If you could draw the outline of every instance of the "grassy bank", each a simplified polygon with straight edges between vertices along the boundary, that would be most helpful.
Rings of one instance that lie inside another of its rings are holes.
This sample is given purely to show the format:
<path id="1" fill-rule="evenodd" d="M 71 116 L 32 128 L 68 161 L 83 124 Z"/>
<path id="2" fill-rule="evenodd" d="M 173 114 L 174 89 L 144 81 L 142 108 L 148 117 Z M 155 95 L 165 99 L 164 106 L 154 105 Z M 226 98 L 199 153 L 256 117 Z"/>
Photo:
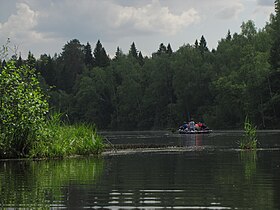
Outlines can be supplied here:
<path id="1" fill-rule="evenodd" d="M 101 153 L 104 147 L 103 140 L 101 136 L 97 134 L 95 126 L 91 125 L 82 124 L 76 125 L 69 125 L 62 122 L 59 114 L 54 114 L 42 125 L 40 127 L 35 134 L 31 133 L 29 134 L 26 142 L 29 142 L 23 147 L 29 149 L 25 149 L 25 153 L 16 152 L 12 145 L 8 147 L 3 143 L 7 142 L 1 136 L 0 141 L 0 158 L 61 158 L 69 156 L 80 155 L 97 155 Z M 21 140 L 16 136 L 14 134 L 14 139 L 10 140 L 12 142 Z"/>
<path id="2" fill-rule="evenodd" d="M 94 126 L 92 125 L 81 124 L 77 125 L 68 125 L 60 121 L 60 117 L 57 113 L 48 120 L 46 126 L 43 131 L 43 139 L 34 144 L 29 154 L 30 157 L 42 157 L 40 158 L 49 157 L 63 157 L 75 155 L 88 155 L 92 154 L 97 155 L 102 152 L 104 146 L 102 137 L 98 135 Z"/>

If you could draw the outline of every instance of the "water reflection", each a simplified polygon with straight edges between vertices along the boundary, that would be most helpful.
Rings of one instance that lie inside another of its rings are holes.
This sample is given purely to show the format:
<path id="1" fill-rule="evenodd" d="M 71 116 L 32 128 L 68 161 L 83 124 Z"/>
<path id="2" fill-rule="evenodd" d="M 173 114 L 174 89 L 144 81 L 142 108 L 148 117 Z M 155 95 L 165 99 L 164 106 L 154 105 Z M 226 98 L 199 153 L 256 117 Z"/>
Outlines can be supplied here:
<path id="1" fill-rule="evenodd" d="M 67 160 L 43 161 L 12 161 L 0 162 L 0 199 L 1 201 L 0 206 L 3 208 L 15 207 L 13 208 L 48 208 L 51 206 L 64 206 L 63 201 L 65 197 L 65 190 L 69 184 L 79 183 L 81 185 L 94 182 L 96 178 L 100 176 L 103 166 L 103 161 L 94 159 L 69 159 Z"/>
<path id="2" fill-rule="evenodd" d="M 241 151 L 240 154 L 240 158 L 242 163 L 244 167 L 245 178 L 248 180 L 251 180 L 253 176 L 254 175 L 256 174 L 257 160 L 257 151 L 255 150 L 251 151 Z"/>
<path id="3" fill-rule="evenodd" d="M 262 149 L 257 151 L 217 150 L 203 150 L 170 152 L 166 151 L 154 153 L 137 153 L 119 156 L 118 152 L 99 159 L 88 158 L 45 161 L 0 161 L 0 208 L 32 208 L 57 209 L 55 208 L 74 209 L 88 208 L 97 209 L 280 209 L 280 203 L 279 199 L 280 193 L 280 151 L 275 147 L 279 142 L 280 138 L 273 136 L 263 136 L 261 141 L 270 149 Z M 227 148 L 241 135 L 232 133 L 224 135 L 216 133 L 209 135 L 167 135 L 157 132 L 150 135 L 141 133 L 139 140 L 136 135 L 127 133 L 118 139 L 115 135 L 114 143 L 123 142 L 128 140 L 137 142 L 141 140 L 166 143 L 171 142 L 188 147 L 198 147 L 211 146 Z"/>

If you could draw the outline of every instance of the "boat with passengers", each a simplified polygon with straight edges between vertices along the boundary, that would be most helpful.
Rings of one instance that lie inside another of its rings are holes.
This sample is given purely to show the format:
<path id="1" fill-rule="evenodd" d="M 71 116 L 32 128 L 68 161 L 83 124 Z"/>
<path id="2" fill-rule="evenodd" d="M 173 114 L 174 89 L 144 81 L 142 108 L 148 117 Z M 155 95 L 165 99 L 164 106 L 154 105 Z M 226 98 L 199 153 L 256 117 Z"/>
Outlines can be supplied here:
<path id="1" fill-rule="evenodd" d="M 212 133 L 213 131 L 207 127 L 205 123 L 200 123 L 202 122 L 195 123 L 192 119 L 189 123 L 185 122 L 179 127 L 178 132 L 181 134 L 203 134 Z"/>

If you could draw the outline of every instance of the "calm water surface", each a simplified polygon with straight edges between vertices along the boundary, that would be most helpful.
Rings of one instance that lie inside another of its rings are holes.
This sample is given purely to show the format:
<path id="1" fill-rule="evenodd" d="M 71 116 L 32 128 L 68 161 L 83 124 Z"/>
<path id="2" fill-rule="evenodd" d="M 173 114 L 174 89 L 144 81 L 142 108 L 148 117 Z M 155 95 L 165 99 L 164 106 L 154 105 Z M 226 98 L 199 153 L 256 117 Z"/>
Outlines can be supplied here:
<path id="1" fill-rule="evenodd" d="M 52 209 L 80 209 L 84 208 L 101 209 L 230 209 L 280 209 L 280 153 L 279 149 L 280 137 L 280 132 L 263 132 L 259 133 L 260 144 L 263 149 L 256 152 L 242 152 L 231 149 L 239 146 L 235 143 L 243 135 L 239 132 L 217 132 L 207 135 L 185 135 L 171 134 L 167 132 L 124 132 L 110 133 L 102 133 L 112 144 L 152 144 L 179 145 L 183 147 L 199 147 L 222 148 L 222 150 L 173 151 L 169 151 L 121 154 L 117 152 L 98 158 L 89 158 L 43 161 L 0 161 L 0 208 L 5 209 L 37 208 Z"/>

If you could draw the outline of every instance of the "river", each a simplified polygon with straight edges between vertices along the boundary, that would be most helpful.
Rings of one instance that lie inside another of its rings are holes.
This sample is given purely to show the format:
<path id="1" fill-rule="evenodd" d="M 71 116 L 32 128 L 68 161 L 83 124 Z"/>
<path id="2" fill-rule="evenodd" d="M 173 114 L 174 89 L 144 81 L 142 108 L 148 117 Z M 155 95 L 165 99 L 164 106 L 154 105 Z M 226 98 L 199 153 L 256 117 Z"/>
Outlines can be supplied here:
<path id="1" fill-rule="evenodd" d="M 217 131 L 210 134 L 198 135 L 173 134 L 165 131 L 150 131 L 148 132 L 106 132 L 100 133 L 113 145 L 153 145 L 176 146 L 174 147 L 163 147 L 158 150 L 147 149 L 113 150 L 98 158 L 88 157 L 59 160 L 46 160 L 42 161 L 18 160 L 0 161 L 0 205 L 2 209 L 38 208 L 49 209 L 80 209 L 84 208 L 103 209 L 280 209 L 280 131 L 266 131 L 258 132 L 259 147 L 258 151 L 238 151 L 238 142 L 242 135 L 241 131 Z"/>

